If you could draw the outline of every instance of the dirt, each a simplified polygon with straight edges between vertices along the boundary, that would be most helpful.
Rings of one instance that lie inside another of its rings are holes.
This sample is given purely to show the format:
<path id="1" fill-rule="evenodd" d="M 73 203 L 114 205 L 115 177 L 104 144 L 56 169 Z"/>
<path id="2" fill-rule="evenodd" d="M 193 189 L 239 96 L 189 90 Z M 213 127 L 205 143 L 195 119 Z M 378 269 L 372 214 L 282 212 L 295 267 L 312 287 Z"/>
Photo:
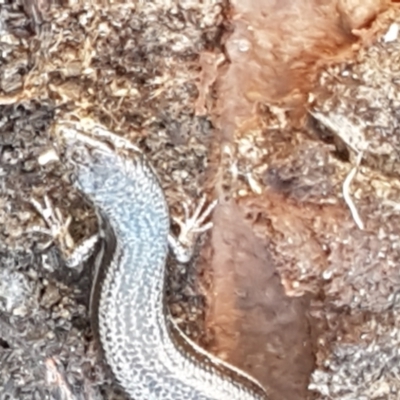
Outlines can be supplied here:
<path id="1" fill-rule="evenodd" d="M 195 0 L 136 2 L 20 0 L 0 3 L 0 366 L 0 398 L 21 399 L 124 399 L 103 361 L 92 334 L 88 314 L 88 295 L 91 283 L 90 262 L 72 269 L 64 262 L 73 249 L 97 230 L 94 210 L 72 186 L 71 168 L 61 161 L 53 128 L 56 120 L 93 121 L 133 141 L 149 157 L 161 180 L 173 217 L 182 217 L 182 201 L 195 205 L 203 195 L 220 200 L 213 217 L 214 228 L 200 239 L 195 259 L 188 267 L 169 258 L 167 294 L 170 312 L 188 336 L 213 353 L 254 375 L 268 389 L 271 399 L 397 399 L 400 392 L 398 380 L 399 316 L 399 243 L 398 117 L 399 101 L 397 93 L 400 40 L 397 34 L 400 12 L 396 1 L 250 1 Z M 72 219 L 67 232 L 55 236 L 33 204 L 46 205 L 46 198 L 60 220 Z"/>

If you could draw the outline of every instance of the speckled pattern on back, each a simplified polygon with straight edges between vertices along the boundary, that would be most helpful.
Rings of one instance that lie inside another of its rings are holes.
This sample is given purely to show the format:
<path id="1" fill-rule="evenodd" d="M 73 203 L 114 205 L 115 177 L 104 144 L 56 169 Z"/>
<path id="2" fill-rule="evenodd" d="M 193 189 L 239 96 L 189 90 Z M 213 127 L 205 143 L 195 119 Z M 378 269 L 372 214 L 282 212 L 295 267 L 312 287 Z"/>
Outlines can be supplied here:
<path id="1" fill-rule="evenodd" d="M 103 272 L 98 307 L 99 336 L 106 360 L 120 385 L 133 400 L 151 400 L 155 399 L 174 400 L 182 399 L 211 400 L 255 400 L 268 398 L 262 388 L 252 378 L 199 349 L 182 335 L 174 331 L 166 313 L 164 298 L 165 263 L 168 252 L 169 214 L 163 191 L 153 170 L 142 154 L 135 153 L 128 157 L 122 156 L 112 149 L 106 150 L 102 141 L 100 148 L 93 148 L 79 139 L 67 141 L 67 145 L 78 157 L 74 161 L 77 176 L 76 185 L 94 204 L 108 221 L 116 237 L 116 248 L 110 263 Z"/>

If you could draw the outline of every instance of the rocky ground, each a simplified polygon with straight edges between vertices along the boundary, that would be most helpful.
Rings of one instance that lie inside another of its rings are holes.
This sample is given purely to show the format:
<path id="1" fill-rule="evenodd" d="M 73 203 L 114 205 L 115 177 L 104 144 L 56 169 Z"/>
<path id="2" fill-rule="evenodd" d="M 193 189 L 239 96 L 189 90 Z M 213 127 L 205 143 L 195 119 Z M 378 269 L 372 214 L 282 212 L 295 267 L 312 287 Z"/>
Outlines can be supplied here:
<path id="1" fill-rule="evenodd" d="M 385 1 L 255 1 L 190 0 L 141 2 L 5 0 L 0 2 L 0 393 L 4 399 L 118 399 L 123 397 L 103 363 L 93 339 L 87 312 L 91 265 L 70 269 L 64 262 L 74 247 L 97 230 L 93 209 L 71 186 L 71 168 L 60 160 L 54 128 L 55 121 L 72 120 L 87 125 L 91 120 L 133 141 L 149 156 L 159 175 L 173 216 L 182 215 L 181 201 L 197 201 L 203 194 L 219 200 L 212 231 L 202 238 L 196 259 L 189 267 L 168 261 L 168 303 L 173 316 L 188 336 L 217 355 L 250 372 L 268 388 L 272 399 L 396 399 L 400 396 L 399 363 L 400 222 L 399 209 L 399 114 L 398 75 L 400 10 L 395 2 Z M 37 204 L 54 211 L 56 221 L 50 227 L 37 210 Z M 71 220 L 68 230 L 49 231 L 57 222 Z"/>

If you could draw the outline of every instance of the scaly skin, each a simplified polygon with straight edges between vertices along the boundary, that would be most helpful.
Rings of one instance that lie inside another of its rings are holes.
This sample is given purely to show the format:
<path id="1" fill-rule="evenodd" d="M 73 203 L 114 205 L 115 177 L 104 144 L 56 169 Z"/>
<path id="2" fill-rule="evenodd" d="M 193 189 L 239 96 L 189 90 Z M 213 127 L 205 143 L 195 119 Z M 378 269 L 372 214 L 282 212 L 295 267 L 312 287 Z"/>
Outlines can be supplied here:
<path id="1" fill-rule="evenodd" d="M 258 382 L 243 372 L 207 353 L 187 338 L 171 321 L 165 302 L 165 267 L 168 250 L 168 237 L 170 226 L 170 218 L 165 196 L 154 171 L 144 156 L 133 145 L 110 133 L 90 137 L 69 128 L 59 128 L 64 140 L 69 160 L 74 164 L 76 175 L 76 187 L 86 195 L 98 211 L 105 246 L 95 280 L 92 300 L 94 323 L 107 362 L 120 385 L 133 400 L 267 400 L 267 394 Z"/>

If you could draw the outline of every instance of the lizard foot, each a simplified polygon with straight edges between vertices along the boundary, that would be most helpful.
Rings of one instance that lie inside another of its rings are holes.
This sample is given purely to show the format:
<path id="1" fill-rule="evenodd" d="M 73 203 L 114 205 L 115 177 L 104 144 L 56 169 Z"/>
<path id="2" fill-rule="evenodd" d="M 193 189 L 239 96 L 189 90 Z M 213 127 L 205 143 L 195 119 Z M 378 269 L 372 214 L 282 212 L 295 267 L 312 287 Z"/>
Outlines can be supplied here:
<path id="1" fill-rule="evenodd" d="M 74 240 L 69 232 L 69 228 L 73 218 L 70 215 L 65 221 L 62 215 L 60 209 L 53 207 L 49 197 L 45 194 L 44 199 L 44 207 L 39 201 L 32 197 L 30 198 L 30 202 L 46 223 L 47 227 L 38 226 L 34 226 L 27 231 L 38 232 L 50 237 L 50 240 L 43 246 L 43 250 L 47 249 L 54 243 L 58 246 L 60 251 L 65 259 L 66 265 L 71 268 L 75 268 L 89 258 L 93 253 L 96 244 L 98 240 L 98 235 L 96 234 L 83 241 L 80 245 L 76 246 Z"/>
<path id="2" fill-rule="evenodd" d="M 200 234 L 212 228 L 212 222 L 205 222 L 212 212 L 217 204 L 218 200 L 213 201 L 202 213 L 207 198 L 203 196 L 194 211 L 192 216 L 190 216 L 190 208 L 187 202 L 183 203 L 184 216 L 183 220 L 177 217 L 173 217 L 174 222 L 179 226 L 180 230 L 178 238 L 176 238 L 170 234 L 168 238 L 170 247 L 178 261 L 182 263 L 187 263 L 191 260 L 196 242 L 199 235 Z"/>

